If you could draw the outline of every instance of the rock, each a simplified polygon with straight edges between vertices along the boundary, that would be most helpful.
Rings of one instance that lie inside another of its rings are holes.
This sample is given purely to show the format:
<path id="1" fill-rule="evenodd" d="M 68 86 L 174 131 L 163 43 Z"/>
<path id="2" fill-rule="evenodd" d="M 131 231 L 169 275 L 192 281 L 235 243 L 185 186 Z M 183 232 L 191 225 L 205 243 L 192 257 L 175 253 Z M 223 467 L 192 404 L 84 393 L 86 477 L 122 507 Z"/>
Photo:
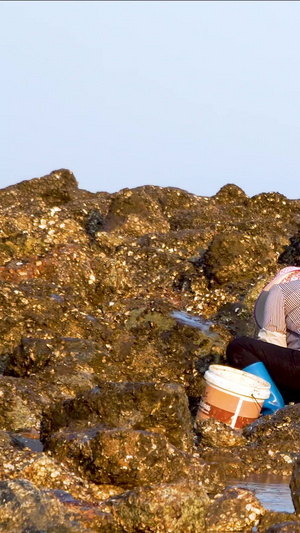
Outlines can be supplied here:
<path id="1" fill-rule="evenodd" d="M 275 531 L 281 531 L 280 527 L 283 527 L 283 532 L 285 527 L 289 528 L 294 527 L 294 529 L 288 529 L 285 531 L 294 531 L 296 532 L 300 529 L 297 529 L 300 524 L 297 520 L 296 515 L 288 513 L 281 512 L 277 512 L 266 510 L 265 514 L 261 519 L 260 523 L 258 527 L 258 533 L 266 533 L 267 531 L 270 533 L 275 533 Z"/>
<path id="2" fill-rule="evenodd" d="M 265 512 L 263 507 L 255 496 L 249 491 L 240 488 L 232 487 L 228 487 L 224 492 L 222 496 L 216 498 L 209 508 L 206 517 L 206 530 L 209 532 L 220 531 L 223 533 L 237 531 L 251 531 L 253 527 L 258 525 L 260 518 Z"/>
<path id="3" fill-rule="evenodd" d="M 93 209 L 89 211 L 86 221 L 86 230 L 92 242 L 96 240 L 95 239 L 96 233 L 102 229 L 104 224 L 104 218 L 98 209 Z"/>
<path id="4" fill-rule="evenodd" d="M 61 287 L 55 284 L 40 279 L 28 280 L 18 284 L 4 282 L 0 281 L 0 325 L 1 340 L 0 345 L 0 353 L 4 359 L 2 367 L 5 372 L 7 358 L 11 359 L 11 354 L 22 342 L 22 338 L 27 339 L 31 338 L 51 340 L 57 337 L 95 340 L 104 348 L 107 341 L 107 329 L 93 313 L 90 305 L 83 307 L 82 297 L 77 296 L 66 287 Z"/>
<path id="5" fill-rule="evenodd" d="M 266 532 L 267 533 L 299 533 L 300 531 L 300 522 L 289 521 L 283 523 L 274 525 L 269 528 Z"/>
<path id="6" fill-rule="evenodd" d="M 220 189 L 217 194 L 213 197 L 218 204 L 223 204 L 226 208 L 230 204 L 246 205 L 245 206 L 249 205 L 249 198 L 242 189 L 234 184 L 227 184 Z"/>
<path id="7" fill-rule="evenodd" d="M 227 478 L 245 478 L 252 473 L 270 473 L 288 477 L 292 474 L 293 466 L 299 453 L 298 424 L 299 404 L 285 407 L 274 414 L 261 417 L 244 428 L 242 435 L 238 435 L 235 441 L 235 432 L 231 432 L 228 428 L 217 422 L 211 421 L 200 421 L 199 431 L 196 426 L 198 452 L 202 459 L 210 464 L 217 463 Z"/>
<path id="8" fill-rule="evenodd" d="M 281 254 L 279 258 L 279 262 L 285 264 L 291 264 L 297 266 L 299 266 L 300 262 L 300 232 L 298 231 L 297 233 L 290 238 L 290 244 L 286 246 L 284 250 Z"/>
<path id="9" fill-rule="evenodd" d="M 51 434 L 66 426 L 89 426 L 101 424 L 107 428 L 123 427 L 160 433 L 166 436 L 170 443 L 183 451 L 192 452 L 193 438 L 191 418 L 188 406 L 188 400 L 183 387 L 177 384 L 136 383 L 125 382 L 121 383 L 103 382 L 100 386 L 93 389 L 72 399 L 52 405 L 43 418 L 41 435 L 42 441 L 47 441 Z"/>
<path id="10" fill-rule="evenodd" d="M 295 461 L 292 473 L 290 484 L 292 500 L 294 505 L 295 510 L 297 515 L 300 515 L 300 460 L 299 456 L 298 456 Z"/>
<path id="11" fill-rule="evenodd" d="M 216 283 L 220 285 L 232 282 L 235 283 L 244 281 L 244 279 L 254 281 L 257 277 L 260 271 L 263 267 L 269 273 L 272 269 L 273 265 L 277 258 L 275 248 L 270 237 L 261 237 L 257 235 L 256 240 L 252 239 L 250 233 L 235 230 L 219 233 L 215 236 L 204 255 L 204 272 L 211 283 Z"/>
<path id="12" fill-rule="evenodd" d="M 169 224 L 167 218 L 163 216 L 159 203 L 149 196 L 146 191 L 140 188 L 139 190 L 134 190 L 124 189 L 113 195 L 106 221 L 106 225 L 107 229 L 128 235 L 138 236 L 150 233 L 154 231 L 163 232 L 169 231 Z"/>
<path id="13" fill-rule="evenodd" d="M 32 428 L 39 429 L 43 408 L 50 403 L 50 399 L 46 392 L 44 393 L 39 385 L 33 381 L 8 377 L 4 377 L 0 375 L 0 428 L 6 430 L 17 431 L 24 428 Z"/>
<path id="14" fill-rule="evenodd" d="M 182 479 L 200 477 L 202 473 L 201 465 L 199 465 L 200 472 L 193 472 L 193 463 L 191 467 L 191 456 L 182 452 L 170 444 L 164 435 L 140 430 L 124 429 L 105 429 L 95 426 L 90 429 L 73 431 L 65 429 L 53 434 L 46 442 L 45 449 L 53 453 L 56 458 L 95 483 L 115 485 L 127 488 L 164 482 L 169 483 Z"/>
<path id="15" fill-rule="evenodd" d="M 267 448 L 264 461 L 268 468 L 273 471 L 281 464 L 283 469 L 287 468 L 288 471 L 292 472 L 293 465 L 300 451 L 299 442 L 299 428 L 300 404 L 286 406 L 279 410 L 272 415 L 261 417 L 244 428 L 243 434 L 248 441 L 250 446 L 254 449 L 260 448 L 262 451 Z M 263 458 L 261 460 L 263 464 Z"/>
<path id="16" fill-rule="evenodd" d="M 195 432 L 198 438 L 198 444 L 201 446 L 222 447 L 226 447 L 239 446 L 246 445 L 247 441 L 245 437 L 236 430 L 232 429 L 231 427 L 216 420 L 212 419 L 203 420 L 199 418 L 196 418 L 195 427 Z"/>
<path id="17" fill-rule="evenodd" d="M 10 476 L 10 479 L 25 479 L 31 482 L 38 488 L 42 489 L 46 488 L 55 491 L 62 491 L 65 495 L 65 499 L 69 497 L 92 505 L 123 492 L 122 488 L 107 484 L 101 485 L 92 483 L 75 474 L 73 470 L 68 469 L 65 465 L 46 453 L 32 454 L 14 451 L 6 460 L 6 467 L 5 476 Z"/>
<path id="18" fill-rule="evenodd" d="M 4 375 L 9 375 L 17 377 L 24 377 L 36 372 L 45 367 L 52 359 L 52 352 L 50 343 L 45 339 L 22 338 L 19 346 L 16 347 L 12 352 L 5 370 Z"/>
<path id="19" fill-rule="evenodd" d="M 0 480 L 17 482 L 22 477 L 35 484 L 38 491 L 48 491 L 67 509 L 64 524 L 73 520 L 75 528 L 123 533 L 133 527 L 134 512 L 144 529 L 182 531 L 204 530 L 202 504 L 191 496 L 200 480 L 211 498 L 223 491 L 229 478 L 244 479 L 251 473 L 271 472 L 290 477 L 299 452 L 299 406 L 288 406 L 271 417 L 262 417 L 238 434 L 212 421 L 198 422 L 193 436 L 191 423 L 205 387 L 203 375 L 211 363 L 226 364 L 226 345 L 236 335 L 256 335 L 252 314 L 254 301 L 263 287 L 281 267 L 299 261 L 299 200 L 290 200 L 278 193 L 263 193 L 250 198 L 235 184 L 227 184 L 213 197 L 199 197 L 178 188 L 147 186 L 123 190 L 113 194 L 80 190 L 72 172 L 62 169 L 41 177 L 0 190 L 0 429 Z M 38 431 L 43 418 L 42 437 L 49 452 L 30 449 L 23 437 Z M 281 513 L 260 519 L 266 528 L 295 519 Z M 111 511 L 98 510 L 97 505 L 109 496 Z M 233 506 L 232 517 L 236 517 L 233 499 L 224 497 L 219 506 Z M 177 526 L 172 520 L 175 503 L 177 516 Z M 112 514 L 122 507 L 118 518 Z"/>
<path id="20" fill-rule="evenodd" d="M 81 499 L 80 500 L 73 498 L 66 492 L 54 490 L 56 491 L 47 491 L 47 494 L 52 494 L 64 505 L 66 512 L 66 517 L 70 519 L 73 523 L 80 525 L 81 527 L 78 533 L 90 532 L 113 533 L 124 533 L 123 528 L 119 526 L 111 514 L 99 511 L 99 509 L 94 505 Z M 71 529 L 70 533 L 77 530 Z"/>
<path id="21" fill-rule="evenodd" d="M 172 533 L 191 533 L 195 531 L 205 531 L 205 516 L 209 500 L 201 484 L 189 481 L 185 481 L 178 483 L 162 484 L 137 488 L 105 501 L 99 506 L 103 511 L 112 513 L 117 523 L 123 527 L 124 532 L 128 533 L 132 533 L 136 531 L 149 531 L 165 533 L 172 531 Z"/>
<path id="22" fill-rule="evenodd" d="M 25 480 L 9 480 L 7 481 L 0 481 L 0 528 L 8 533 L 22 533 L 25 531 L 45 531 L 48 533 L 67 533 L 72 531 L 80 533 L 88 530 L 82 528 L 68 520 L 63 506 L 58 499 L 37 489 L 29 482 Z"/>
<path id="23" fill-rule="evenodd" d="M 19 201 L 21 203 L 29 204 L 33 201 L 39 201 L 48 206 L 65 204 L 74 198 L 78 190 L 78 183 L 71 171 L 66 169 L 59 169 L 46 176 L 29 180 L 25 180 L 15 185 L 10 186 L 0 191 L 0 202 L 3 207 L 7 207 Z"/>

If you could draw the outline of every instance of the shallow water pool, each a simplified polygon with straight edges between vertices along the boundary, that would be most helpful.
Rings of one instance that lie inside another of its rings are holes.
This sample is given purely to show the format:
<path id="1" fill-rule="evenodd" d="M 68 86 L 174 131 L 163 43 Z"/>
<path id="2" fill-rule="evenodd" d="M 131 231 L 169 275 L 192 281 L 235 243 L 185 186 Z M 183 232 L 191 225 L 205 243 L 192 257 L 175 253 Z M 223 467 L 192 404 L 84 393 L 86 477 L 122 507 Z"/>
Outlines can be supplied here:
<path id="1" fill-rule="evenodd" d="M 252 491 L 260 501 L 265 508 L 273 511 L 294 513 L 294 509 L 289 486 L 290 478 L 283 478 L 273 475 L 267 474 L 269 475 L 253 475 L 246 480 L 241 481 L 237 480 L 230 480 L 229 485 L 244 488 Z"/>

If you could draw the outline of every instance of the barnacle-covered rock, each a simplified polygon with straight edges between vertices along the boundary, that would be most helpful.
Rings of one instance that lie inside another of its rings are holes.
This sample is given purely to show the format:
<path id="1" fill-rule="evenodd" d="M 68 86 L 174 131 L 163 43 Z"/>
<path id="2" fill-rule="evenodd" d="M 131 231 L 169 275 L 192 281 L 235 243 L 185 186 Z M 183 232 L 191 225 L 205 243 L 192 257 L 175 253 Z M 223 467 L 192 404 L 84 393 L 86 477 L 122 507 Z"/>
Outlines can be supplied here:
<path id="1" fill-rule="evenodd" d="M 235 184 L 226 184 L 212 198 L 197 196 L 179 188 L 146 186 L 122 190 L 113 194 L 80 190 L 72 172 L 62 168 L 43 177 L 18 183 L 0 191 L 0 426 L 0 479 L 17 481 L 22 477 L 37 485 L 35 490 L 47 490 L 70 510 L 74 527 L 118 533 L 132 530 L 135 519 L 141 530 L 185 532 L 204 529 L 205 489 L 211 497 L 223 491 L 229 478 L 245 478 L 252 472 L 269 472 L 290 476 L 299 452 L 298 406 L 288 406 L 271 417 L 263 417 L 239 434 L 211 420 L 197 425 L 193 439 L 191 421 L 204 389 L 204 374 L 210 363 L 226 364 L 226 345 L 234 336 L 255 335 L 255 325 L 252 315 L 254 302 L 262 288 L 279 269 L 288 264 L 298 264 L 300 201 L 288 199 L 280 193 L 263 193 L 250 198 Z M 42 438 L 48 451 L 28 449 L 22 436 L 38 432 L 42 421 Z M 266 527 L 297 527 L 283 524 L 289 519 L 281 514 L 269 521 L 261 516 Z M 93 504 L 111 496 L 106 510 L 92 510 Z M 234 498 L 224 498 L 218 504 L 232 506 L 232 517 L 236 516 Z M 233 528 L 241 523 L 228 520 Z M 23 529 L 29 524 L 25 515 Z M 80 512 L 87 520 L 79 521 Z M 134 488 L 120 496 L 129 486 Z"/>
<path id="2" fill-rule="evenodd" d="M 206 528 L 207 532 L 224 532 L 244 531 L 242 532 L 252 531 L 253 527 L 258 525 L 261 517 L 265 511 L 258 499 L 254 496 L 252 492 L 236 487 L 228 487 L 221 496 L 217 496 L 209 508 L 206 517 Z"/>
<path id="3" fill-rule="evenodd" d="M 191 533 L 195 531 L 205 531 L 205 515 L 210 501 L 201 483 L 190 481 L 180 481 L 182 482 L 155 485 L 136 488 L 118 496 L 105 501 L 100 505 L 100 509 L 113 515 L 118 525 L 122 526 L 126 533 L 133 533 L 136 531 L 149 531 L 165 533 L 172 531 L 172 533 Z"/>
<path id="4" fill-rule="evenodd" d="M 77 396 L 73 399 L 62 401 L 52 405 L 43 415 L 41 437 L 45 442 L 54 433 L 64 427 L 75 427 L 97 425 L 101 424 L 107 428 L 114 428 L 123 427 L 160 433 L 166 436 L 171 444 L 184 451 L 191 452 L 193 445 L 192 423 L 188 405 L 188 399 L 182 386 L 175 384 L 171 384 L 128 382 L 119 383 L 103 382 L 100 386 Z"/>

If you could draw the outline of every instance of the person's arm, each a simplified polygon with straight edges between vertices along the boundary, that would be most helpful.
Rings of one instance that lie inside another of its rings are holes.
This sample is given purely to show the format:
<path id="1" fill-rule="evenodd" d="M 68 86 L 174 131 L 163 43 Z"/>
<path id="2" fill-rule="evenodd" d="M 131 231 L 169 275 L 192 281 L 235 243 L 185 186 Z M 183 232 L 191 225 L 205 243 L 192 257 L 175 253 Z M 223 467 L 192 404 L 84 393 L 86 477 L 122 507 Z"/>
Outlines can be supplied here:
<path id="1" fill-rule="evenodd" d="M 286 330 L 285 309 L 282 291 L 279 285 L 274 285 L 269 291 L 266 300 L 264 310 L 262 327 L 257 335 L 259 339 L 270 343 L 285 347 L 287 347 L 286 334 Z"/>

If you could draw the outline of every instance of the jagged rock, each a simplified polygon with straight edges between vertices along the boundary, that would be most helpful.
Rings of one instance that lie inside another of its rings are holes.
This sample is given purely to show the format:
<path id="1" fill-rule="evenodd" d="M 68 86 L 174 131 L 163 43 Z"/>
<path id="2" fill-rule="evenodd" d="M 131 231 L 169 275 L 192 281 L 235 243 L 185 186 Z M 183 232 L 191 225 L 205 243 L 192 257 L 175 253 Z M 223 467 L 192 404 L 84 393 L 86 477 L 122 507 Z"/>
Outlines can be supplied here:
<path id="1" fill-rule="evenodd" d="M 22 533 L 25 531 L 44 531 L 47 533 L 68 533 L 72 531 L 80 533 L 84 533 L 87 529 L 82 529 L 79 524 L 73 523 L 67 519 L 64 507 L 53 495 L 47 494 L 39 490 L 27 480 L 10 480 L 6 481 L 0 481 L 0 528 L 7 533 Z"/>
<path id="2" fill-rule="evenodd" d="M 264 237 L 257 236 L 255 240 L 246 232 L 234 230 L 219 233 L 215 236 L 204 255 L 204 271 L 206 275 L 211 282 L 215 282 L 219 285 L 241 282 L 247 280 L 247 283 L 256 279 L 260 271 L 264 270 L 267 274 L 271 272 L 273 266 L 277 259 L 276 251 L 271 239 L 268 235 Z"/>
<path id="3" fill-rule="evenodd" d="M 50 398 L 47 393 L 47 391 L 43 392 L 42 387 L 33 381 L 8 377 L 4 377 L 0 375 L 0 428 L 3 430 L 9 430 L 16 431 L 23 428 L 32 428 L 39 429 L 43 408 L 47 406 L 50 402 Z"/>
<path id="4" fill-rule="evenodd" d="M 24 377 L 36 372 L 48 365 L 52 358 L 53 349 L 50 343 L 46 339 L 22 338 L 20 345 L 14 349 L 9 359 L 5 370 L 4 375 L 10 375 L 16 377 Z"/>
<path id="5" fill-rule="evenodd" d="M 197 327 L 192 327 L 176 319 L 171 313 L 172 309 L 167 307 L 162 300 L 157 299 L 149 302 L 142 302 L 142 305 L 137 303 L 128 310 L 125 317 L 125 328 L 133 337 L 129 351 L 135 362 L 136 370 L 140 362 L 139 357 L 145 357 L 145 371 L 147 367 L 147 360 L 152 363 L 153 375 L 161 381 L 168 381 L 179 382 L 185 385 L 188 396 L 200 396 L 203 391 L 203 377 L 199 371 L 198 366 L 203 357 L 224 354 L 227 338 L 222 331 L 214 331 L 213 329 Z M 152 378 L 147 377 L 147 382 Z M 204 368 L 207 369 L 207 363 Z"/>
<path id="6" fill-rule="evenodd" d="M 269 472 L 290 475 L 299 450 L 298 407 L 288 407 L 270 418 L 260 419 L 239 436 L 209 422 L 198 427 L 193 454 L 186 394 L 191 411 L 196 407 L 204 388 L 203 374 L 211 363 L 226 364 L 225 348 L 232 336 L 254 334 L 253 303 L 264 285 L 283 265 L 298 262 L 300 210 L 300 200 L 290 200 L 278 193 L 264 193 L 251 198 L 233 184 L 226 185 L 213 197 L 199 197 L 181 189 L 146 186 L 111 194 L 105 192 L 91 193 L 80 189 L 72 172 L 63 170 L 0 190 L 0 428 L 15 432 L 25 428 L 38 431 L 44 409 L 53 409 L 43 436 L 71 464 L 58 466 L 59 476 L 52 478 L 57 464 L 55 458 L 22 447 L 21 436 L 0 434 L 0 479 L 22 475 L 47 486 L 63 498 L 73 497 L 72 509 L 78 506 L 83 514 L 91 514 L 90 529 L 124 532 L 123 526 L 108 513 L 103 516 L 91 511 L 91 504 L 125 489 L 120 457 L 127 457 L 125 435 L 141 466 L 140 478 L 135 477 L 135 462 L 130 458 L 129 486 L 153 481 L 149 460 L 155 457 L 157 481 L 177 479 L 182 476 L 202 481 L 211 496 L 223 490 L 227 477 L 243 477 L 252 472 Z M 90 477 L 115 475 L 119 486 L 99 485 L 99 493 L 90 480 L 76 475 L 78 457 L 85 457 L 84 468 Z M 96 408 L 87 400 L 85 411 L 77 396 L 87 399 L 94 386 L 107 387 Z M 95 470 L 89 454 L 93 445 L 106 468 Z M 101 451 L 107 446 L 117 466 L 116 475 Z M 135 382 L 143 382 L 152 399 L 137 391 Z M 130 403 L 127 396 L 127 413 L 123 403 L 125 387 L 134 392 Z M 57 407 L 58 402 L 72 407 L 72 415 Z M 190 531 L 178 517 L 178 531 Z M 84 441 L 83 435 L 94 431 L 98 436 Z M 85 419 L 75 419 L 75 404 Z M 202 525 L 191 518 L 194 529 L 203 530 Z M 159 524 L 149 511 L 148 523 Z M 105 420 L 114 426 L 97 428 Z M 158 447 L 148 455 L 148 449 L 153 443 Z M 288 520 L 278 515 L 277 524 Z M 66 449 L 72 450 L 73 458 L 67 457 Z M 80 486 L 87 505 L 80 498 Z M 147 501 L 148 496 L 133 501 Z M 167 389 L 166 401 L 161 399 Z"/>
<path id="7" fill-rule="evenodd" d="M 299 266 L 300 262 L 300 232 L 298 231 L 296 235 L 292 236 L 290 239 L 290 245 L 286 246 L 284 250 L 281 254 L 278 260 L 280 263 L 287 264 L 291 264 L 297 266 Z"/>
<path id="8" fill-rule="evenodd" d="M 66 512 L 66 517 L 76 524 L 80 525 L 80 529 L 71 529 L 70 532 L 87 533 L 97 532 L 106 533 L 124 533 L 123 528 L 118 525 L 116 521 L 110 513 L 101 512 L 94 504 L 85 501 L 81 499 L 77 499 L 70 496 L 70 494 L 57 490 L 51 491 L 51 490 L 46 492 L 53 495 L 64 505 Z"/>
<path id="9" fill-rule="evenodd" d="M 166 436 L 170 443 L 183 451 L 191 452 L 193 445 L 192 423 L 188 405 L 188 399 L 182 386 L 175 384 L 143 383 L 133 383 L 127 382 L 119 383 L 105 383 L 75 398 L 55 404 L 43 415 L 41 437 L 44 442 L 62 427 L 96 426 L 101 424 L 107 428 L 123 427 L 160 433 Z"/>
<path id="10" fill-rule="evenodd" d="M 249 198 L 242 189 L 234 184 L 227 184 L 220 189 L 217 194 L 213 197 L 218 204 L 223 204 L 226 208 L 230 204 L 246 205 L 246 206 L 250 203 L 248 202 Z"/>
<path id="11" fill-rule="evenodd" d="M 90 339 L 102 344 L 104 349 L 108 336 L 107 327 L 102 324 L 97 316 L 95 317 L 90 305 L 85 301 L 87 307 L 83 305 L 82 297 L 76 296 L 66 287 L 62 288 L 53 283 L 45 282 L 38 278 L 17 284 L 0 281 L 0 352 L 5 360 L 14 349 L 21 344 L 23 338 L 36 338 L 49 340 L 58 337 Z"/>
<path id="12" fill-rule="evenodd" d="M 40 178 L 36 178 L 29 180 L 25 180 L 15 185 L 10 186 L 0 191 L 0 202 L 1 206 L 6 208 L 12 205 L 16 206 L 24 206 L 28 207 L 28 204 L 39 201 L 48 206 L 65 204 L 74 198 L 78 190 L 78 183 L 71 171 L 66 169 L 61 169 L 52 172 L 48 175 Z"/>
<path id="13" fill-rule="evenodd" d="M 45 449 L 52 452 L 57 459 L 64 462 L 71 468 L 75 469 L 81 475 L 86 477 L 96 483 L 115 485 L 130 488 L 137 486 L 164 482 L 169 483 L 180 479 L 195 478 L 200 478 L 203 471 L 202 465 L 192 461 L 192 457 L 170 444 L 166 437 L 162 434 L 139 430 L 125 429 L 104 429 L 98 425 L 91 428 L 73 430 L 65 429 L 53 434 L 45 443 Z"/>
<path id="14" fill-rule="evenodd" d="M 114 498 L 107 500 L 100 505 L 100 509 L 106 512 L 112 513 L 116 521 L 123 529 L 127 533 L 133 533 L 137 531 L 149 531 L 165 533 L 172 531 L 172 533 L 191 533 L 195 531 L 205 531 L 205 516 L 207 508 L 209 504 L 209 500 L 201 484 L 189 481 L 186 481 L 175 484 L 162 484 L 151 486 L 139 487 Z"/>
<path id="15" fill-rule="evenodd" d="M 295 462 L 300 451 L 299 444 L 299 404 L 288 406 L 278 411 L 273 415 L 262 416 L 243 429 L 243 434 L 237 437 L 236 442 L 232 437 L 229 429 L 213 421 L 200 421 L 200 433 L 197 441 L 198 451 L 202 459 L 210 464 L 217 463 L 227 477 L 235 479 L 248 476 L 252 473 L 271 473 L 283 476 L 290 476 Z"/>
<path id="16" fill-rule="evenodd" d="M 161 232 L 169 232 L 169 224 L 167 218 L 163 216 L 160 205 L 149 196 L 145 190 L 136 190 L 124 189 L 112 196 L 112 199 L 106 220 L 106 226 L 108 230 L 113 231 L 117 229 L 119 233 L 129 235 L 138 236 L 156 231 Z"/>
<path id="17" fill-rule="evenodd" d="M 203 420 L 197 417 L 195 423 L 195 432 L 198 439 L 198 443 L 202 446 L 228 447 L 237 446 L 241 446 L 246 445 L 247 441 L 246 438 L 237 431 L 233 429 L 229 426 L 223 423 L 213 419 L 209 419 Z"/>
<path id="18" fill-rule="evenodd" d="M 300 522 L 299 522 L 290 521 L 278 524 L 272 526 L 266 530 L 266 533 L 299 533 L 300 531 Z"/>
<path id="19" fill-rule="evenodd" d="M 97 233 L 103 228 L 104 222 L 104 218 L 100 211 L 97 209 L 93 209 L 89 211 L 86 221 L 86 230 L 92 242 L 95 240 L 96 233 Z"/>
<path id="20" fill-rule="evenodd" d="M 266 510 L 265 514 L 262 518 L 257 529 L 259 533 L 267 533 L 267 531 L 270 533 L 275 533 L 276 529 L 273 530 L 272 528 L 279 528 L 287 526 L 292 528 L 291 523 L 292 523 L 294 528 L 296 528 L 300 525 L 295 514 L 288 513 L 282 512 L 278 512 Z M 291 533 L 293 530 L 286 530 Z M 296 533 L 298 530 L 297 528 L 294 533 Z"/>
<path id="21" fill-rule="evenodd" d="M 31 453 L 14 449 L 3 454 L 3 459 L 5 456 L 5 472 L 1 477 L 8 476 L 12 479 L 26 479 L 41 489 L 45 488 L 58 491 L 62 491 L 66 494 L 75 499 L 80 500 L 94 504 L 123 492 L 122 488 L 112 485 L 107 484 L 103 485 L 97 485 L 82 478 L 69 469 L 62 463 L 58 461 L 53 457 L 45 453 Z"/>
<path id="22" fill-rule="evenodd" d="M 232 487 L 228 487 L 224 492 L 222 496 L 216 498 L 209 508 L 206 517 L 206 530 L 209 532 L 221 531 L 222 533 L 229 532 L 251 531 L 253 527 L 258 525 L 261 517 L 265 511 L 258 499 L 254 496 L 252 492 L 240 488 Z"/>
<path id="23" fill-rule="evenodd" d="M 79 392 L 89 390 L 99 383 L 99 375 L 105 367 L 105 360 L 108 356 L 107 350 L 101 349 L 98 344 L 91 341 L 82 339 L 57 337 L 53 339 L 33 339 L 29 338 L 21 339 L 21 345 L 16 348 L 12 353 L 7 356 L 6 364 L 4 375 L 10 375 L 19 377 L 32 376 L 31 381 L 36 380 L 42 386 L 52 390 L 51 399 L 72 396 Z"/>
<path id="24" fill-rule="evenodd" d="M 293 468 L 292 475 L 290 483 L 291 493 L 292 498 L 296 513 L 299 517 L 300 513 L 300 460 L 299 455 L 296 460 Z"/>
<path id="25" fill-rule="evenodd" d="M 279 451 L 288 455 L 293 459 L 300 451 L 299 433 L 300 431 L 299 425 L 300 417 L 300 403 L 293 405 L 289 405 L 277 411 L 272 415 L 269 415 L 259 418 L 244 428 L 243 434 L 249 442 L 269 447 L 267 452 L 271 455 Z"/>
<path id="26" fill-rule="evenodd" d="M 236 302 L 226 304 L 218 310 L 218 312 L 211 319 L 220 326 L 221 325 L 225 326 L 234 338 L 239 337 L 246 336 L 254 338 L 257 336 L 257 327 L 253 315 L 253 304 L 248 306 L 248 301 Z"/>

